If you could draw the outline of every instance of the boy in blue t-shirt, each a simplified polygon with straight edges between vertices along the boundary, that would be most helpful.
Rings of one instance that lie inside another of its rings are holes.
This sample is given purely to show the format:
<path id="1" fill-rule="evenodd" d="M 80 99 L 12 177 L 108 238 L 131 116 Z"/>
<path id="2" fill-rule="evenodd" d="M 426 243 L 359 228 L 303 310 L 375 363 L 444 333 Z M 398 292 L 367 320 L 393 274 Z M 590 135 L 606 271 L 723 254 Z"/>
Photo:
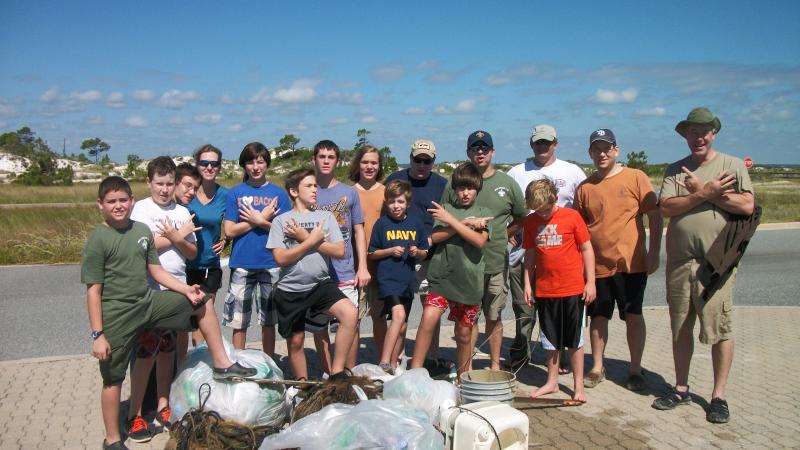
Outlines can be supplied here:
<path id="1" fill-rule="evenodd" d="M 244 349 L 254 297 L 258 295 L 256 310 L 259 314 L 259 322 L 262 327 L 262 348 L 269 356 L 274 356 L 275 338 L 274 323 L 268 303 L 273 284 L 277 281 L 278 270 L 271 251 L 265 248 L 274 216 L 291 209 L 291 203 L 285 191 L 269 182 L 265 176 L 271 160 L 269 153 L 264 145 L 257 141 L 244 146 L 239 158 L 239 164 L 245 171 L 244 182 L 228 190 L 224 226 L 225 235 L 234 239 L 229 265 L 231 269 L 229 288 L 223 311 L 223 324 L 233 329 L 232 341 L 235 348 Z"/>
<path id="2" fill-rule="evenodd" d="M 391 325 L 387 330 L 380 358 L 380 367 L 388 373 L 393 374 L 403 346 L 407 320 L 412 304 L 416 262 L 427 257 L 428 237 L 424 225 L 420 220 L 407 214 L 412 195 L 409 183 L 397 179 L 386 186 L 384 195 L 386 215 L 380 217 L 374 226 L 370 240 L 368 260 L 377 261 L 378 295 L 384 306 L 381 314 L 391 318 Z"/>

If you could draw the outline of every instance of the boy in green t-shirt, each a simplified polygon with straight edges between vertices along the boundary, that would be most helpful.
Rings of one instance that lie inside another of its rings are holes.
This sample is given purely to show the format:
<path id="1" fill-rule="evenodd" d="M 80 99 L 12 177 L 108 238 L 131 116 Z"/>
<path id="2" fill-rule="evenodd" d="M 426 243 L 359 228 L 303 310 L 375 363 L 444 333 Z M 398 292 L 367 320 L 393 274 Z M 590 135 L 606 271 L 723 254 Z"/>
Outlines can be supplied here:
<path id="1" fill-rule="evenodd" d="M 198 325 L 206 338 L 214 366 L 214 379 L 228 379 L 234 377 L 253 377 L 256 373 L 255 369 L 244 367 L 230 360 L 224 350 L 220 329 L 214 309 L 205 307 L 205 294 L 197 285 L 189 286 L 179 281 L 161 267 L 152 233 L 146 225 L 130 220 L 129 216 L 134 200 L 130 185 L 122 177 L 112 176 L 102 180 L 99 188 L 97 204 L 104 217 L 103 222 L 92 232 L 84 247 L 81 266 L 81 282 L 87 285 L 87 306 L 93 341 L 91 354 L 100 360 L 99 367 L 103 381 L 101 393 L 101 405 L 105 431 L 104 449 L 125 449 L 119 434 L 119 408 L 121 391 L 131 352 L 140 334 L 146 329 L 159 328 L 188 331 Z M 172 291 L 153 291 L 148 287 L 147 278 L 148 273 L 155 281 Z"/>
<path id="2" fill-rule="evenodd" d="M 433 203 L 433 207 L 428 209 L 435 221 L 431 237 L 433 243 L 437 244 L 428 270 L 429 294 L 423 305 L 423 314 L 417 334 L 411 366 L 415 368 L 422 367 L 436 326 L 445 310 L 450 308 L 449 320 L 455 321 L 455 334 L 458 370 L 458 374 L 471 369 L 471 360 L 475 342 L 472 337 L 472 330 L 476 325 L 483 295 L 484 268 L 483 249 L 489 239 L 490 228 L 487 210 L 474 204 L 483 182 L 479 169 L 472 163 L 460 164 L 453 172 L 451 184 L 456 194 L 456 205 Z"/>

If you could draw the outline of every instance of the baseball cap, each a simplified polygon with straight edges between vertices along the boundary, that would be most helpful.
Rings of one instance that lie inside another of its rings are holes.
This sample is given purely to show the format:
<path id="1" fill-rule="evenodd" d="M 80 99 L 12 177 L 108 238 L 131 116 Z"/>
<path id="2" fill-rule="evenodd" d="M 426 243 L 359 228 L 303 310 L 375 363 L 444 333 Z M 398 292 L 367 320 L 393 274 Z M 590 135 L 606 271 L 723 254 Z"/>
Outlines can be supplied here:
<path id="1" fill-rule="evenodd" d="M 420 155 L 426 155 L 432 158 L 435 158 L 436 154 L 435 146 L 432 141 L 428 140 L 421 139 L 415 141 L 411 148 L 411 154 L 413 158 Z"/>
<path id="2" fill-rule="evenodd" d="M 532 135 L 530 139 L 531 146 L 535 141 L 542 140 L 546 140 L 551 142 L 557 140 L 557 134 L 555 128 L 549 125 L 543 124 L 534 127 Z"/>
<path id="3" fill-rule="evenodd" d="M 711 124 L 715 130 L 719 131 L 721 128 L 721 123 L 718 117 L 706 107 L 696 107 L 689 112 L 686 119 L 680 122 L 676 125 L 675 130 L 684 137 L 686 128 L 693 124 Z"/>
<path id="4" fill-rule="evenodd" d="M 598 141 L 604 141 L 616 146 L 616 139 L 614 133 L 609 129 L 598 129 L 591 134 L 589 139 L 590 147 L 593 142 Z"/>
<path id="5" fill-rule="evenodd" d="M 482 142 L 488 147 L 493 148 L 493 143 L 491 135 L 487 132 L 480 130 L 478 130 L 469 135 L 467 143 L 467 148 L 473 147 Z"/>

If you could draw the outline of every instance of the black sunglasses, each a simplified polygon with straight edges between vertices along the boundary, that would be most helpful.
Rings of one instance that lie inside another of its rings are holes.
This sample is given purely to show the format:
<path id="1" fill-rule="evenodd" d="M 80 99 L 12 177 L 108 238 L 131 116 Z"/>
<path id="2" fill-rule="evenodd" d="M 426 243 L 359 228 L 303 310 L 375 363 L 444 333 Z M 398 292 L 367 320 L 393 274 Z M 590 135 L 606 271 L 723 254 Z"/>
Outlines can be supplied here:
<path id="1" fill-rule="evenodd" d="M 199 159 L 198 164 L 198 165 L 204 167 L 210 166 L 214 168 L 217 168 L 221 166 L 221 162 L 220 161 L 200 160 Z"/>
<path id="2" fill-rule="evenodd" d="M 433 163 L 433 159 L 429 158 L 413 157 L 413 161 L 418 164 L 424 164 L 426 165 L 431 164 Z"/>

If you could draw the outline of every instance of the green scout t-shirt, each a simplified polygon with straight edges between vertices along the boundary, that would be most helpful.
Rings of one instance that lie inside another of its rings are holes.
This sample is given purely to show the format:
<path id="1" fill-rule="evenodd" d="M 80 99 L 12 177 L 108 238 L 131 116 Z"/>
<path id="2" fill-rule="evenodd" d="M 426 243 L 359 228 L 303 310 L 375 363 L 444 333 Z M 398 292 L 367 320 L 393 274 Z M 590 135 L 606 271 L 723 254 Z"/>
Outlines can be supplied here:
<path id="1" fill-rule="evenodd" d="M 489 213 L 485 215 L 495 217 L 491 222 L 491 236 L 484 249 L 485 273 L 490 274 L 498 273 L 505 270 L 508 258 L 507 241 L 507 226 L 513 220 L 513 216 L 526 216 L 529 212 L 525 205 L 524 195 L 518 183 L 505 173 L 495 170 L 492 176 L 483 179 L 483 185 L 474 205 L 485 208 Z M 457 198 L 449 181 L 444 191 L 442 203 L 457 204 Z"/>
<path id="2" fill-rule="evenodd" d="M 129 227 L 119 230 L 103 224 L 96 227 L 89 237 L 83 249 L 81 268 L 81 282 L 85 284 L 103 284 L 102 297 L 103 303 L 110 300 L 137 301 L 149 295 L 147 280 L 147 264 L 159 264 L 158 255 L 152 234 L 147 226 L 139 222 L 131 221 Z"/>
<path id="3" fill-rule="evenodd" d="M 484 252 L 468 243 L 457 234 L 447 240 L 437 244 L 428 270 L 429 292 L 438 294 L 450 300 L 469 305 L 480 305 L 482 300 L 484 287 Z M 441 205 L 459 221 L 469 217 L 484 217 L 490 215 L 487 210 L 474 204 L 467 208 L 460 208 L 447 203 Z M 446 226 L 437 220 L 434 224 L 434 228 Z M 491 243 L 491 224 L 489 224 L 489 234 Z"/>
<path id="4" fill-rule="evenodd" d="M 702 259 L 729 219 L 730 213 L 706 201 L 683 214 L 671 217 L 667 231 L 666 246 L 668 267 L 674 267 L 693 259 Z M 753 186 L 743 160 L 717 151 L 716 156 L 711 160 L 699 165 L 689 156 L 670 165 L 666 170 L 659 197 L 661 201 L 668 198 L 689 195 L 688 191 L 678 183 L 684 183 L 686 176 L 681 169 L 682 165 L 692 171 L 701 182 L 705 183 L 723 172 L 733 174 L 736 179 L 735 189 L 737 193 L 748 192 L 753 193 Z"/>

